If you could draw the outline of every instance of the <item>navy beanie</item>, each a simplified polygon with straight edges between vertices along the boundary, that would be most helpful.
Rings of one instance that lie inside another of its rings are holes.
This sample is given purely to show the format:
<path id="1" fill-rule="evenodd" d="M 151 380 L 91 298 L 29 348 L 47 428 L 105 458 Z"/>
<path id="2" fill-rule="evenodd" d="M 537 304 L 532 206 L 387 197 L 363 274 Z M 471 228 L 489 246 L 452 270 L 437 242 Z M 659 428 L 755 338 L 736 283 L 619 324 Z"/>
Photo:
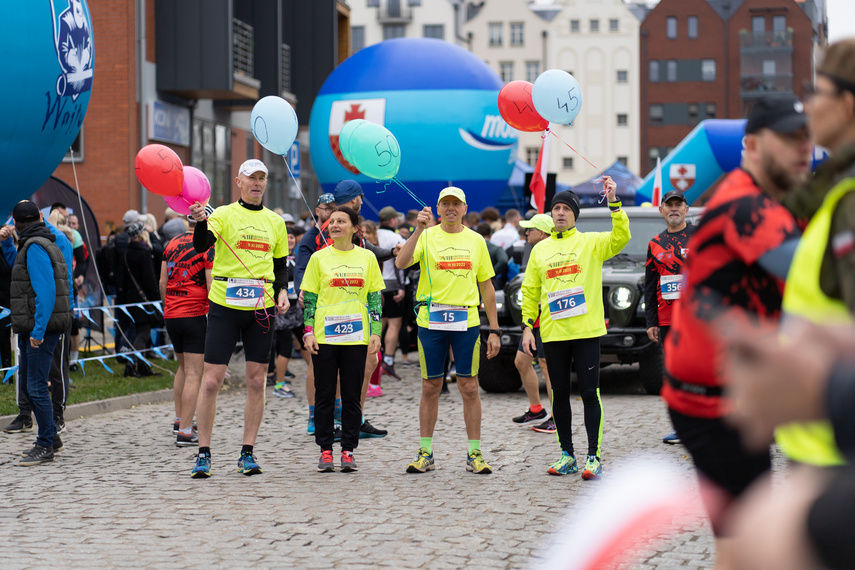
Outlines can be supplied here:
<path id="1" fill-rule="evenodd" d="M 563 203 L 569 206 L 574 213 L 575 219 L 578 220 L 580 211 L 579 198 L 574 192 L 567 190 L 556 193 L 553 198 L 550 208 L 551 210 L 557 203 Z"/>
<path id="2" fill-rule="evenodd" d="M 349 179 L 340 181 L 336 186 L 334 192 L 335 203 L 338 205 L 342 205 L 354 199 L 358 196 L 363 194 L 363 191 L 360 185 L 354 180 Z"/>

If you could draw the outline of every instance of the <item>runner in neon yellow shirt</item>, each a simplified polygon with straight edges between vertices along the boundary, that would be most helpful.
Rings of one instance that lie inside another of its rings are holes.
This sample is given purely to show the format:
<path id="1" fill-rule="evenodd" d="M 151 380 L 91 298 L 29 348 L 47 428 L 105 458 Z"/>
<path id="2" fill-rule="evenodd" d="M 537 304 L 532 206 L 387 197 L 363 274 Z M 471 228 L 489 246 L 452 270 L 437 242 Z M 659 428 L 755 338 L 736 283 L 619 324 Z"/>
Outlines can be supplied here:
<path id="1" fill-rule="evenodd" d="M 531 328 L 537 318 L 540 304 L 540 333 L 549 368 L 553 392 L 553 414 L 562 455 L 547 471 L 555 476 L 578 472 L 572 441 L 570 397 L 571 389 L 571 364 L 575 364 L 580 393 L 584 406 L 584 417 L 588 440 L 588 451 L 586 465 L 582 475 L 583 479 L 599 479 L 601 475 L 600 449 L 603 427 L 603 416 L 599 390 L 600 337 L 606 334 L 602 286 L 602 262 L 619 253 L 630 240 L 629 221 L 616 196 L 616 185 L 610 177 L 604 176 L 603 181 L 612 215 L 612 232 L 582 233 L 574 227 L 580 214 L 578 197 L 571 191 L 558 192 L 553 199 L 551 208 L 555 229 L 549 238 L 538 243 L 531 251 L 522 286 L 523 347 L 531 357 L 536 351 L 535 339 Z"/>
<path id="2" fill-rule="evenodd" d="M 334 413 L 337 380 L 340 381 L 342 406 L 341 470 L 345 472 L 357 470 L 352 451 L 357 447 L 362 423 L 361 392 L 367 355 L 377 353 L 380 348 L 380 332 L 381 292 L 385 287 L 376 257 L 372 252 L 353 244 L 363 242 L 356 234 L 358 227 L 358 215 L 350 208 L 340 205 L 331 214 L 328 227 L 333 244 L 312 254 L 301 284 L 304 297 L 305 346 L 313 356 L 315 392 L 315 438 L 322 451 L 317 470 L 324 472 L 333 471 Z"/>
<path id="3" fill-rule="evenodd" d="M 245 410 L 243 445 L 237 470 L 247 476 L 263 472 L 254 457 L 254 445 L 263 414 L 267 368 L 273 339 L 275 310 L 285 313 L 290 306 L 287 295 L 288 282 L 287 259 L 288 252 L 286 228 L 283 219 L 263 206 L 262 201 L 267 184 L 267 168 L 260 160 L 252 159 L 243 163 L 235 180 L 241 196 L 239 202 L 217 208 L 208 220 L 203 206 L 197 202 L 190 207 L 191 214 L 197 222 L 193 238 L 194 249 L 201 253 L 215 246 L 215 257 L 212 269 L 213 281 L 210 293 L 202 388 L 197 408 L 199 453 L 191 476 L 195 478 L 209 477 L 211 464 L 210 443 L 215 416 L 217 395 L 223 383 L 227 366 L 238 340 L 243 340 L 246 363 L 247 400 Z"/>
<path id="4" fill-rule="evenodd" d="M 395 264 L 400 270 L 419 262 L 421 270 L 417 298 L 425 304 L 420 308 L 418 320 L 419 355 L 422 375 L 422 394 L 419 413 L 420 421 L 421 446 L 414 460 L 407 467 L 408 472 L 419 473 L 434 469 L 432 438 L 438 414 L 438 403 L 444 369 L 444 363 L 450 346 L 454 354 L 459 389 L 463 400 L 464 416 L 469 443 L 466 469 L 476 473 L 491 473 L 491 468 L 483 459 L 480 448 L 481 407 L 477 377 L 480 349 L 478 304 L 483 300 L 490 327 L 487 339 L 487 357 L 492 358 L 499 353 L 501 331 L 498 327 L 494 288 L 491 280 L 494 274 L 485 241 L 480 235 L 462 225 L 467 210 L 465 194 L 460 188 L 450 187 L 440 191 L 437 208 L 442 224 L 426 230 L 432 216 L 431 208 L 425 207 L 418 215 L 416 229 L 400 250 Z"/>

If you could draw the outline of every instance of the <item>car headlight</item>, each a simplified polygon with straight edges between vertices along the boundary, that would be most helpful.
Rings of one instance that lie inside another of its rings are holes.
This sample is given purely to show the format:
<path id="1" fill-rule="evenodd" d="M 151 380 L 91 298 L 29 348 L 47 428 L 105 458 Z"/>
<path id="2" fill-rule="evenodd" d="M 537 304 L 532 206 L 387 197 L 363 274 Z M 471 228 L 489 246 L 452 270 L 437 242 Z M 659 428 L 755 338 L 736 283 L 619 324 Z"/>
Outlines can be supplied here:
<path id="1" fill-rule="evenodd" d="M 517 308 L 521 308 L 522 307 L 523 299 L 523 294 L 521 288 L 514 293 L 514 294 L 513 298 L 515 302 Z"/>
<path id="2" fill-rule="evenodd" d="M 625 310 L 631 307 L 633 300 L 633 292 L 629 287 L 623 286 L 619 286 L 611 290 L 610 297 L 610 304 L 619 310 Z"/>

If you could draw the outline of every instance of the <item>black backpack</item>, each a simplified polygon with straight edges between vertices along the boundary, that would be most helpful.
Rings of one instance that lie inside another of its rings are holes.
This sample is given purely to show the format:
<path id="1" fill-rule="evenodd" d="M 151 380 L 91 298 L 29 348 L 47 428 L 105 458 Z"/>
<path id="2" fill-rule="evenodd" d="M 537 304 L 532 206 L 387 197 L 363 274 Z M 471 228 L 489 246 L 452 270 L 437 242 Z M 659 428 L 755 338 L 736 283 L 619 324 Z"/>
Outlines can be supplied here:
<path id="1" fill-rule="evenodd" d="M 116 239 L 116 235 L 110 237 L 105 245 L 98 249 L 95 255 L 96 266 L 104 287 L 118 285 L 118 273 L 121 271 L 119 254 L 117 250 Z"/>

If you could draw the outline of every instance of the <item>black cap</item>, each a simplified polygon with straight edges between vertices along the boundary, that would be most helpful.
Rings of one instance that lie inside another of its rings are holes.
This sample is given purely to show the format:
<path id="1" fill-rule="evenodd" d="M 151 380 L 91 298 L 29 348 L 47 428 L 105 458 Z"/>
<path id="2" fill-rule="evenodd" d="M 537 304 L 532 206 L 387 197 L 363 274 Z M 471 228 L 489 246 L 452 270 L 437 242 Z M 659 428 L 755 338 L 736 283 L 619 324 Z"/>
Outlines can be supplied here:
<path id="1" fill-rule="evenodd" d="M 793 133 L 806 125 L 807 120 L 802 102 L 792 95 L 777 95 L 760 98 L 749 112 L 745 129 L 745 134 L 754 134 L 764 127 L 782 134 Z"/>
<path id="2" fill-rule="evenodd" d="M 24 200 L 15 205 L 12 215 L 15 222 L 22 223 L 36 221 L 40 219 L 40 212 L 37 206 L 32 202 L 28 200 Z"/>
<path id="3" fill-rule="evenodd" d="M 556 193 L 554 196 L 550 206 L 550 210 L 555 207 L 556 204 L 563 203 L 569 206 L 574 213 L 575 218 L 578 220 L 580 211 L 579 198 L 574 192 L 567 190 Z"/>
<path id="4" fill-rule="evenodd" d="M 665 193 L 661 200 L 662 204 L 666 203 L 669 199 L 674 198 L 679 198 L 682 202 L 688 203 L 683 193 L 678 190 L 672 190 Z"/>

